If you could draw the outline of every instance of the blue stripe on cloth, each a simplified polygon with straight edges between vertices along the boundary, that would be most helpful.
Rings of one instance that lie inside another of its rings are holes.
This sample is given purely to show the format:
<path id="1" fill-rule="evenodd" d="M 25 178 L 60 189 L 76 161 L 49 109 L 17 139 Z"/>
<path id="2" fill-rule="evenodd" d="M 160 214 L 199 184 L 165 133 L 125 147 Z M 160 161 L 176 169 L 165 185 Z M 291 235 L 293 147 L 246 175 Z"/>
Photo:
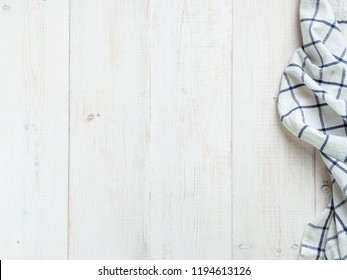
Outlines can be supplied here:
<path id="1" fill-rule="evenodd" d="M 314 259 L 347 259 L 347 248 L 339 247 L 332 250 L 326 251 L 326 245 L 329 241 L 329 248 L 347 243 L 347 168 L 345 162 L 347 163 L 347 153 L 345 147 L 336 147 L 336 139 L 347 141 L 347 83 L 346 79 L 347 73 L 347 49 L 339 24 L 347 24 L 347 5 L 342 7 L 345 18 L 338 19 L 331 13 L 337 9 L 328 8 L 331 2 L 326 0 L 302 1 L 301 9 L 305 10 L 299 15 L 306 15 L 300 19 L 303 41 L 302 47 L 297 49 L 296 53 L 284 71 L 279 92 L 278 104 L 280 119 L 291 132 L 295 134 L 298 138 L 302 138 L 308 127 L 313 133 L 308 133 L 304 140 L 313 145 L 320 151 L 328 170 L 332 177 L 332 201 L 319 218 L 319 222 L 309 223 L 307 233 L 304 237 L 301 246 L 315 251 Z M 312 253 L 301 250 L 302 257 L 312 258 Z M 329 154 L 332 150 L 337 152 L 338 158 Z M 339 182 L 335 179 L 338 174 Z M 321 138 L 324 133 L 325 138 Z"/>

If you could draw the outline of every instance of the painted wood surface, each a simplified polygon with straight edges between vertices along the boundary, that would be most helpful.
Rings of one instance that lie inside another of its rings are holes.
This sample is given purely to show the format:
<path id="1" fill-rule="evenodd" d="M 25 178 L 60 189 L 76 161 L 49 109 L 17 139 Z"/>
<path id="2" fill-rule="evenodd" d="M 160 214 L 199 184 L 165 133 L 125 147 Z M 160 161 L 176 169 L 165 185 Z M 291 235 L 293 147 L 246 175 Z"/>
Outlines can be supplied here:
<path id="1" fill-rule="evenodd" d="M 0 32 L 1 36 L 0 53 L 0 171 L 0 259 L 63 259 L 67 257 L 68 157 L 68 97 L 69 19 L 68 21 L 69 9 L 67 0 L 53 1 L 15 0 L 0 2 Z"/>
<path id="2" fill-rule="evenodd" d="M 328 173 L 316 151 L 287 132 L 279 122 L 276 100 L 281 75 L 293 52 L 301 43 L 298 20 L 299 1 L 280 0 L 98 0 L 0 0 L 0 162 L 0 258 L 5 259 L 296 259 L 304 227 L 325 207 L 330 197 Z"/>
<path id="3" fill-rule="evenodd" d="M 148 194 L 146 190 L 146 185 L 149 179 L 149 164 L 148 160 L 150 105 L 148 45 L 148 25 L 149 3 L 143 0 L 113 1 L 102 1 L 79 0 L 71 2 L 71 46 L 70 53 L 71 59 L 70 90 L 70 161 L 69 232 L 69 259 L 90 259 L 145 258 L 146 245 L 144 209 Z"/>
<path id="4" fill-rule="evenodd" d="M 226 259 L 231 258 L 231 212 L 232 208 L 231 197 L 231 70 L 232 7 L 231 1 L 220 0 L 188 1 L 157 1 L 152 1 L 151 42 L 151 173 L 150 195 L 149 246 L 148 257 L 153 258 L 185 259 L 216 258 Z"/>
<path id="5" fill-rule="evenodd" d="M 278 119 L 276 98 L 280 76 L 293 52 L 300 44 L 298 21 L 298 1 L 284 1 L 268 0 L 264 1 L 242 0 L 234 0 L 234 11 L 243 11 L 234 13 L 234 22 L 243 28 L 234 28 L 233 45 L 233 180 L 233 255 L 235 259 L 287 259 L 296 258 L 302 233 L 305 225 L 315 215 L 315 166 L 314 149 L 298 140 L 284 129 Z"/>

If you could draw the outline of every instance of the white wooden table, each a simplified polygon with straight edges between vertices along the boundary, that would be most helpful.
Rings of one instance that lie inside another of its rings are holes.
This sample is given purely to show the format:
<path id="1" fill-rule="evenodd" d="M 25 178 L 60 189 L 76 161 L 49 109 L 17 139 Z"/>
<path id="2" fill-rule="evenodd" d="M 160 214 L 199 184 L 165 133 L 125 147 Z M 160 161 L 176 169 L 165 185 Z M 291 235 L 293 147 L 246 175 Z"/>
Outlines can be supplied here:
<path id="1" fill-rule="evenodd" d="M 293 52 L 300 44 L 297 0 L 4 0 L 0 1 L 0 259 L 296 259 L 304 226 L 325 207 L 329 198 L 328 177 L 320 158 L 313 148 L 290 135 L 280 123 L 274 98 L 277 94 L 281 75 Z"/>

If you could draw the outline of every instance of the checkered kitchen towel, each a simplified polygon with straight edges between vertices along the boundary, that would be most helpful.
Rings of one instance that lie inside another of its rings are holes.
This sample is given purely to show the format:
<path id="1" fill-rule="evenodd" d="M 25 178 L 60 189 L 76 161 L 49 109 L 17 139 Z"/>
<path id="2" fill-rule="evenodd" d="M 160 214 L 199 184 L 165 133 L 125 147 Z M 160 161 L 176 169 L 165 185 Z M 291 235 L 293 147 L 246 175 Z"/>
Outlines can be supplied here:
<path id="1" fill-rule="evenodd" d="M 332 183 L 332 200 L 326 209 L 306 227 L 302 241 L 300 259 L 347 259 L 347 107 L 347 54 L 346 43 L 342 35 L 341 30 L 347 22 L 347 0 L 330 0 L 302 0 L 300 8 L 300 19 L 303 42 L 302 47 L 296 50 L 289 64 L 283 74 L 278 100 L 278 108 L 281 120 L 285 127 L 298 137 L 312 145 L 320 151 L 322 159 L 330 171 Z"/>

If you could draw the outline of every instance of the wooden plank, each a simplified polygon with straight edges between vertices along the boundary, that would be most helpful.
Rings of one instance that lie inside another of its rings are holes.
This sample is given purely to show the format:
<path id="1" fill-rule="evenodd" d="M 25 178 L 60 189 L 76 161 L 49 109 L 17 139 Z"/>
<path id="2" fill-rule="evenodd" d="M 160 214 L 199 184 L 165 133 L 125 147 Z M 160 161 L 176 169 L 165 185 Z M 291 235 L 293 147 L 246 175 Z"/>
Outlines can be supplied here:
<path id="1" fill-rule="evenodd" d="M 70 157 L 70 196 L 69 259 L 128 259 L 143 258 L 146 250 L 145 219 L 146 188 L 149 174 L 147 159 L 149 140 L 149 83 L 147 33 L 148 1 L 138 0 L 120 1 L 102 0 L 97 2 L 89 0 L 77 0 L 71 2 L 71 95 L 70 112 L 71 116 Z"/>
<path id="2" fill-rule="evenodd" d="M 232 8 L 231 1 L 222 0 L 180 1 L 168 1 L 152 0 L 151 57 L 151 168 L 149 245 L 148 257 L 157 259 L 231 259 L 231 55 Z"/>
<path id="3" fill-rule="evenodd" d="M 280 123 L 276 103 L 273 99 L 278 93 L 281 74 L 288 63 L 295 49 L 300 46 L 299 17 L 299 1 L 255 0 L 234 0 L 234 22 L 238 26 L 234 28 L 233 45 L 233 198 L 233 247 L 235 259 L 297 259 L 299 247 L 305 225 L 315 216 L 315 165 L 313 148 L 292 136 Z"/>
<path id="4" fill-rule="evenodd" d="M 0 259 L 65 259 L 67 255 L 67 220 L 68 144 L 68 16 L 68 0 L 54 1 L 25 0 L 1 1 L 0 12 L 0 32 L 1 36 L 0 53 L 0 160 Z"/>

